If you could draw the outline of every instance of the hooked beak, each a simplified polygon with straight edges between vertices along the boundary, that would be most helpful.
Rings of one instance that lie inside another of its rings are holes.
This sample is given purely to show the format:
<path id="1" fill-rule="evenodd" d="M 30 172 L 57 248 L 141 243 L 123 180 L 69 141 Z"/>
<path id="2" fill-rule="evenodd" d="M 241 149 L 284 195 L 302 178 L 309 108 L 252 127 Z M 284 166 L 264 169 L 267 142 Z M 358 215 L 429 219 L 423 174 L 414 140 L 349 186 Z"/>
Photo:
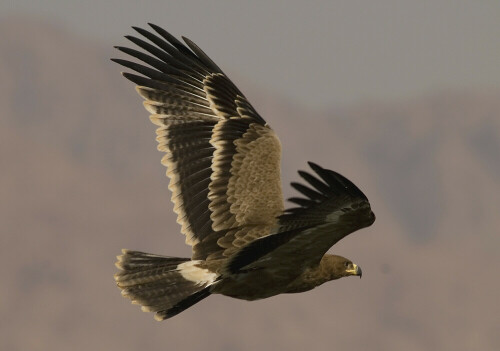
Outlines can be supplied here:
<path id="1" fill-rule="evenodd" d="M 360 267 L 356 265 L 354 265 L 356 270 L 356 275 L 360 277 L 361 280 L 362 275 L 362 271 Z"/>
<path id="2" fill-rule="evenodd" d="M 357 265 L 353 263 L 353 268 L 346 271 L 352 275 L 359 276 L 361 279 L 362 275 L 362 271 L 361 268 Z"/>

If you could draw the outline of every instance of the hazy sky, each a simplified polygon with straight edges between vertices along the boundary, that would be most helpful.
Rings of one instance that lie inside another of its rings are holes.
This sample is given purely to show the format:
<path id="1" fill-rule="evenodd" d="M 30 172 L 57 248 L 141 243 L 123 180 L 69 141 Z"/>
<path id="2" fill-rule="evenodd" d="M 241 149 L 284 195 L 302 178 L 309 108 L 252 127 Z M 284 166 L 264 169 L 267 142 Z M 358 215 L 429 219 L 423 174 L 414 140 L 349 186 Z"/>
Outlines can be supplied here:
<path id="1" fill-rule="evenodd" d="M 124 44 L 123 35 L 132 33 L 130 26 L 153 22 L 164 27 L 173 34 L 187 36 L 198 44 L 228 73 L 236 74 L 257 87 L 268 89 L 274 94 L 295 99 L 298 103 L 324 107 L 331 105 L 348 104 L 367 99 L 391 99 L 412 97 L 444 90 L 500 86 L 500 0 L 469 1 L 455 0 L 451 1 L 429 0 L 410 1 L 394 0 L 360 1 L 223 1 L 185 0 L 181 1 L 149 0 L 134 1 L 130 0 L 84 1 L 52 0 L 39 1 L 25 0 L 0 1 L 0 19 L 15 15 L 30 14 L 64 25 L 67 29 L 107 44 Z"/>

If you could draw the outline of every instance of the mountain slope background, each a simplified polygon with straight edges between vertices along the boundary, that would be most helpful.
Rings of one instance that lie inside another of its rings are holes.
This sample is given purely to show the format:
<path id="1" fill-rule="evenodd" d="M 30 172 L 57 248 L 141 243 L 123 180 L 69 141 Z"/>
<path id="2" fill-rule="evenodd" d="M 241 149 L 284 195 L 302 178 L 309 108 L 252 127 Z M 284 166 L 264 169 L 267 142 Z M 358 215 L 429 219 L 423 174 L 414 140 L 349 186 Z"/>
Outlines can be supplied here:
<path id="1" fill-rule="evenodd" d="M 296 170 L 305 169 L 308 159 L 343 174 L 360 186 L 370 200 L 378 221 L 372 227 L 351 235 L 331 250 L 350 258 L 364 269 L 363 280 L 347 279 L 325 285 L 305 294 L 286 295 L 252 303 L 214 296 L 162 324 L 121 297 L 113 281 L 115 256 L 124 248 L 178 256 L 190 256 L 174 216 L 160 155 L 156 150 L 153 127 L 134 90 L 119 74 L 121 68 L 108 60 L 119 55 L 110 47 L 97 44 L 44 22 L 28 19 L 0 22 L 0 158 L 3 167 L 0 173 L 0 277 L 0 345 L 3 350 L 172 349 L 245 350 L 277 348 L 292 350 L 338 348 L 357 350 L 439 350 L 498 349 L 500 342 L 497 327 L 500 323 L 499 291 L 500 283 L 496 269 L 499 265 L 500 131 L 500 91 L 483 90 L 446 92 L 390 103 L 373 102 L 313 112 L 285 99 L 274 99 L 272 93 L 244 88 L 245 78 L 229 74 L 279 135 L 283 145 L 283 181 L 286 197 L 293 196 L 288 182 L 299 179 Z"/>

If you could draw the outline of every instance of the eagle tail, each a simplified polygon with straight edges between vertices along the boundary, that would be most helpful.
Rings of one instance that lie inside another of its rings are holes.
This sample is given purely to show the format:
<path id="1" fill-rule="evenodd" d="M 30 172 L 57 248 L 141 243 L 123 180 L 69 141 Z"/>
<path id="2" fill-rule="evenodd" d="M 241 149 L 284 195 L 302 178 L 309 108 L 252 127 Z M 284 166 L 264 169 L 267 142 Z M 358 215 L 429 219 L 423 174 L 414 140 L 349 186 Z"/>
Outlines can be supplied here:
<path id="1" fill-rule="evenodd" d="M 115 280 L 123 296 L 131 299 L 133 304 L 140 304 L 144 312 L 155 312 L 155 319 L 160 321 L 174 316 L 210 295 L 210 287 L 218 278 L 217 274 L 198 266 L 202 261 L 192 261 L 187 258 L 180 258 L 156 255 L 136 251 L 122 250 L 123 255 L 117 256 L 116 266 L 122 271 L 115 274 Z"/>

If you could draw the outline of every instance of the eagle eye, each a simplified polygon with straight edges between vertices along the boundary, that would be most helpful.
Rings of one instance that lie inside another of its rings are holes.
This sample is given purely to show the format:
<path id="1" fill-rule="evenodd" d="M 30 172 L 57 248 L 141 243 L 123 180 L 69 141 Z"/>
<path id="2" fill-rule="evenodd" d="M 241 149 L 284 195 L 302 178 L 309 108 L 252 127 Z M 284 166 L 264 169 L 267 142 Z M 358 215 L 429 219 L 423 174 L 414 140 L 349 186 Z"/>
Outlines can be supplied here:
<path id="1" fill-rule="evenodd" d="M 346 261 L 344 264 L 344 265 L 347 269 L 350 265 L 350 263 Z"/>

